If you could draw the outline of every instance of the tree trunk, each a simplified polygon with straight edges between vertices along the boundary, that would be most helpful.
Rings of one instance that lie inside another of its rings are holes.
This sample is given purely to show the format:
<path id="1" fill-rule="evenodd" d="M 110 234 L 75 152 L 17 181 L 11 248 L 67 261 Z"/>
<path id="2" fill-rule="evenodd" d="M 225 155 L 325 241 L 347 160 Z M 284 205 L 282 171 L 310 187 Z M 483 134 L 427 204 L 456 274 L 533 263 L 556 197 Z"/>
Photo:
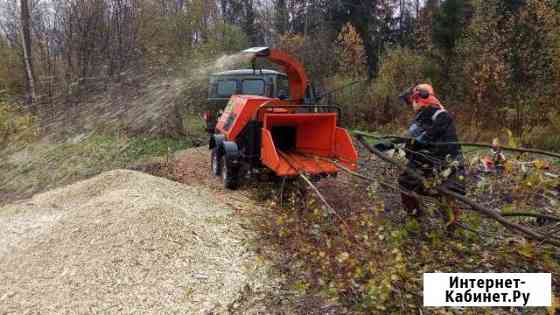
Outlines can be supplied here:
<path id="1" fill-rule="evenodd" d="M 276 11 L 275 16 L 275 26 L 278 34 L 283 35 L 288 32 L 289 18 L 287 5 L 286 0 L 276 0 L 275 7 Z"/>
<path id="2" fill-rule="evenodd" d="M 183 10 L 184 4 L 185 1 L 183 0 L 176 0 L 176 6 L 177 12 L 181 12 Z"/>
<path id="3" fill-rule="evenodd" d="M 257 31 L 255 28 L 255 21 L 256 15 L 255 10 L 253 6 L 253 0 L 243 0 L 243 16 L 244 16 L 242 24 L 242 28 L 247 35 L 251 46 L 255 46 L 259 44 L 259 40 L 257 35 Z"/>
<path id="4" fill-rule="evenodd" d="M 377 5 L 377 1 L 364 1 L 360 7 L 355 7 L 352 9 L 351 18 L 352 23 L 360 36 L 364 44 L 364 48 L 366 55 L 368 78 L 370 80 L 374 79 L 377 75 L 379 54 L 379 42 L 382 40 L 378 31 L 377 30 L 377 14 L 376 9 Z"/>
<path id="5" fill-rule="evenodd" d="M 28 105 L 34 104 L 33 103 L 36 98 L 33 70 L 31 48 L 32 41 L 31 38 L 31 21 L 28 0 L 21 0 L 21 7 L 22 39 L 22 43 L 24 59 L 25 73 L 26 78 L 27 82 L 27 92 L 26 101 Z"/>

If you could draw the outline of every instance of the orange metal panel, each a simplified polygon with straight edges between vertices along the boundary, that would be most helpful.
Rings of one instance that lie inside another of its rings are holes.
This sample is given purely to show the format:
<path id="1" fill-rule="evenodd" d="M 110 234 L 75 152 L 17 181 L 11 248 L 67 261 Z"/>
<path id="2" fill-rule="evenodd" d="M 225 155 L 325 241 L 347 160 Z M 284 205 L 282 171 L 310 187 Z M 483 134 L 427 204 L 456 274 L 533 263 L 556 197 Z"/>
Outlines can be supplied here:
<path id="1" fill-rule="evenodd" d="M 309 83 L 309 81 L 304 68 L 302 64 L 297 60 L 288 54 L 282 51 L 275 49 L 270 49 L 270 55 L 266 58 L 272 62 L 281 65 L 286 73 L 287 74 L 290 86 L 291 99 L 292 99 L 294 104 L 301 104 L 305 96 L 305 91 Z"/>
<path id="2" fill-rule="evenodd" d="M 268 97 L 244 95 L 233 95 L 224 110 L 217 123 L 216 128 L 219 132 L 225 135 L 227 139 L 231 141 L 235 139 L 251 119 L 256 119 L 256 115 L 259 109 L 264 106 L 280 106 L 290 104 L 286 101 L 269 98 Z M 280 108 L 282 107 L 274 108 L 268 108 L 260 112 L 264 113 L 284 113 L 289 112 L 293 109 Z M 228 122 L 231 118 L 232 122 Z"/>
<path id="3" fill-rule="evenodd" d="M 315 156 L 303 154 L 299 152 L 288 152 L 281 155 L 287 162 L 289 164 L 298 169 L 298 171 L 303 172 L 309 174 L 316 174 L 333 173 L 337 172 L 337 168 L 335 164 L 318 158 Z"/>
<path id="4" fill-rule="evenodd" d="M 306 153 L 319 155 L 327 157 L 334 157 L 334 149 L 336 126 L 336 113 L 310 113 L 288 114 L 277 114 L 265 113 L 263 128 L 270 129 L 275 126 L 291 126 L 296 128 L 296 151 L 301 151 Z"/>
<path id="5" fill-rule="evenodd" d="M 233 95 L 230 100 L 224 111 L 220 117 L 216 126 L 216 129 L 226 136 L 226 139 L 230 140 L 234 140 L 256 113 L 260 107 L 267 104 L 273 99 L 267 97 L 240 95 Z"/>
<path id="6" fill-rule="evenodd" d="M 346 129 L 336 127 L 335 153 L 336 157 L 343 164 L 350 169 L 354 171 L 357 169 L 358 154 L 353 144 L 352 139 L 350 135 Z"/>
<path id="7" fill-rule="evenodd" d="M 302 124 L 298 126 L 297 137 L 297 150 L 307 153 L 327 157 L 334 157 L 334 146 L 336 123 L 337 118 L 335 113 L 319 113 L 315 114 L 303 114 L 310 116 Z"/>
<path id="8" fill-rule="evenodd" d="M 280 176 L 294 176 L 300 173 L 315 174 L 321 174 L 336 173 L 338 170 L 335 164 L 318 157 L 338 159 L 351 169 L 355 169 L 357 156 L 348 133 L 344 129 L 336 127 L 336 113 L 311 113 L 283 114 L 265 113 L 263 124 L 263 147 L 262 156 L 263 164 L 269 167 Z M 278 152 L 270 131 L 275 126 L 291 126 L 296 128 L 296 142 L 294 150 L 289 152 Z"/>
<path id="9" fill-rule="evenodd" d="M 271 169 L 276 171 L 281 165 L 281 160 L 279 156 L 271 134 L 269 130 L 262 128 L 261 136 L 261 160 L 263 164 Z"/>
<path id="10" fill-rule="evenodd" d="M 329 174 L 336 173 L 338 170 L 335 164 L 328 161 L 322 160 L 312 156 L 307 156 L 297 152 L 281 152 L 279 163 L 273 168 L 266 164 L 270 168 L 279 176 L 295 176 L 301 173 L 306 174 Z"/>

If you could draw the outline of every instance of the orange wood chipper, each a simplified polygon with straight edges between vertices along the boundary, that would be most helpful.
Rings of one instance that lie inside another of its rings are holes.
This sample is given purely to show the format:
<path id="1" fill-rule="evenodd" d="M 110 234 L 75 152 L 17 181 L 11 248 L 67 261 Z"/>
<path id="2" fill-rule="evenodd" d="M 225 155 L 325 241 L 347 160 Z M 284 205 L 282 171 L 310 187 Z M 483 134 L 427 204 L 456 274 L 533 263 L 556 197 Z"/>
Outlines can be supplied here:
<path id="1" fill-rule="evenodd" d="M 302 64 L 284 52 L 266 47 L 256 47 L 241 52 L 253 55 L 253 72 L 260 73 L 255 67 L 255 59 L 263 58 L 281 66 L 287 77 L 289 92 L 281 97 L 274 97 L 258 95 L 232 95 L 226 107 L 213 127 L 209 128 L 212 172 L 215 176 L 221 176 L 226 187 L 232 190 L 238 186 L 240 177 L 247 173 L 268 168 L 279 177 L 292 177 L 304 174 L 323 176 L 336 174 L 338 170 L 334 160 L 351 170 L 356 170 L 358 155 L 347 130 L 339 127 L 340 108 L 314 104 L 308 79 Z M 260 82 L 243 82 L 239 84 L 257 86 Z M 210 125 L 210 115 L 206 115 L 207 121 Z"/>

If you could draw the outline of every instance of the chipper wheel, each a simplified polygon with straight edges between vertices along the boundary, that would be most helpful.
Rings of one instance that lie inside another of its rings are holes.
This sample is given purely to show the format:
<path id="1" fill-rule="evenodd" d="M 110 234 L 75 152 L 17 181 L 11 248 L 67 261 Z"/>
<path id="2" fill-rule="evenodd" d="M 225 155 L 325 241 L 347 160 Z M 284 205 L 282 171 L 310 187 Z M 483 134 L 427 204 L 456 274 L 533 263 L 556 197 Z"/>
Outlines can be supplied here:
<path id="1" fill-rule="evenodd" d="M 227 189 L 236 189 L 239 185 L 239 169 L 236 167 L 232 167 L 227 161 L 227 154 L 223 154 L 220 159 L 221 169 L 221 174 L 224 185 Z"/>
<path id="2" fill-rule="evenodd" d="M 220 176 L 222 171 L 222 160 L 220 156 L 219 151 L 217 147 L 216 147 L 212 149 L 211 154 L 211 166 L 212 174 L 216 176 Z"/>

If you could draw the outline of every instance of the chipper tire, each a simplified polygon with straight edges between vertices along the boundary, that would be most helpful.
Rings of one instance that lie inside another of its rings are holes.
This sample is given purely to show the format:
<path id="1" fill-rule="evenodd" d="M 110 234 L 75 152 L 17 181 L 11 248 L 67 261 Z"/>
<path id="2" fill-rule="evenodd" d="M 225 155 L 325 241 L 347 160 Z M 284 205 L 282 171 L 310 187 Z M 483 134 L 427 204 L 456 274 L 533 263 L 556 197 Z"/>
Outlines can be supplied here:
<path id="1" fill-rule="evenodd" d="M 216 176 L 220 176 L 222 173 L 222 159 L 220 155 L 219 149 L 216 147 L 212 149 L 211 154 L 211 170 L 213 175 Z"/>
<path id="2" fill-rule="evenodd" d="M 234 190 L 239 187 L 239 168 L 237 167 L 231 166 L 231 163 L 228 163 L 226 154 L 223 154 L 220 159 L 221 169 L 221 174 L 224 185 L 226 189 Z"/>

